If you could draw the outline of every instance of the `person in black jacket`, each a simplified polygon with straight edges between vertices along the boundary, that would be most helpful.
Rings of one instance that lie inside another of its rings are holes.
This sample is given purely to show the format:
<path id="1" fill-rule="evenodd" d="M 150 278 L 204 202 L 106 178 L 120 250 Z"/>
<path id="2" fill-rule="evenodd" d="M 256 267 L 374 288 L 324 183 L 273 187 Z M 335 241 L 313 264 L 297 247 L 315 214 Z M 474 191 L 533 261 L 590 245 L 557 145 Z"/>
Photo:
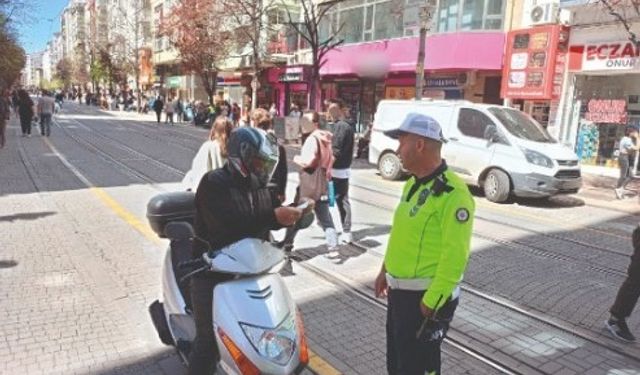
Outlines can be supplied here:
<path id="1" fill-rule="evenodd" d="M 30 137 L 31 135 L 32 122 L 34 115 L 34 103 L 27 92 L 22 89 L 18 91 L 19 100 L 18 101 L 18 113 L 20 118 L 20 122 L 22 131 L 22 136 Z"/>
<path id="2" fill-rule="evenodd" d="M 228 142 L 228 159 L 224 167 L 211 171 L 204 175 L 198 187 L 195 198 L 196 210 L 194 227 L 196 236 L 208 243 L 208 247 L 203 245 L 202 241 L 194 241 L 193 257 L 198 258 L 209 249 L 218 250 L 245 238 L 256 238 L 267 239 L 270 230 L 293 225 L 302 215 L 302 210 L 294 207 L 282 207 L 267 186 L 278 160 L 277 144 L 274 138 L 262 130 L 254 128 L 242 127 L 232 132 Z M 229 279 L 229 275 L 207 272 L 191 278 L 190 291 L 192 310 L 196 328 L 196 336 L 190 356 L 189 367 L 189 375 L 207 375 L 212 373 L 219 356 L 212 325 L 213 290 L 216 284 Z"/>
<path id="3" fill-rule="evenodd" d="M 271 180 L 270 184 L 278 199 L 282 204 L 286 198 L 286 187 L 288 175 L 288 171 L 286 151 L 285 146 L 278 144 L 279 158 L 275 171 Z M 273 120 L 268 111 L 262 108 L 257 108 L 252 112 L 251 119 L 252 126 L 263 130 L 268 133 L 273 134 Z"/>
<path id="4" fill-rule="evenodd" d="M 156 114 L 157 118 L 157 123 L 161 123 L 161 116 L 164 106 L 164 102 L 161 96 L 158 96 L 154 102 L 153 104 L 153 108 Z"/>
<path id="5" fill-rule="evenodd" d="M 347 243 L 351 243 L 353 240 L 351 233 L 351 208 L 348 194 L 349 190 L 349 181 L 354 150 L 354 129 L 345 121 L 344 112 L 339 103 L 331 103 L 328 108 L 328 120 L 333 123 L 333 134 L 332 147 L 335 160 L 333 165 L 332 174 L 332 180 L 334 185 L 335 197 L 341 219 L 343 231 L 341 237 L 341 242 Z"/>

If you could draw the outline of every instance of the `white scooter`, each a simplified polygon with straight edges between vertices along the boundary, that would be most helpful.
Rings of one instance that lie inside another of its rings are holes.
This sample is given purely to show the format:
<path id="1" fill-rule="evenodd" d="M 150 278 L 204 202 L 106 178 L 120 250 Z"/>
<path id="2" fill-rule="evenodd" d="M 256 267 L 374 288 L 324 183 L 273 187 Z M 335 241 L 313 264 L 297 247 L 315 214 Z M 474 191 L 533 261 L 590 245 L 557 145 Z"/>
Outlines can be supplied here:
<path id="1" fill-rule="evenodd" d="M 163 343 L 175 346 L 184 362 L 188 363 L 189 352 L 196 333 L 194 321 L 187 303 L 189 278 L 199 272 L 214 272 L 234 275 L 233 280 L 220 283 L 212 291 L 214 297 L 212 325 L 220 355 L 215 374 L 292 374 L 301 372 L 307 365 L 309 357 L 301 315 L 278 272 L 287 261 L 283 251 L 275 247 L 269 242 L 256 239 L 243 239 L 221 250 L 206 252 L 201 259 L 191 260 L 191 244 L 195 237 L 190 223 L 193 218 L 193 192 L 178 192 L 158 195 L 149 202 L 147 215 L 153 229 L 162 237 L 170 238 L 171 242 L 165 257 L 162 276 L 162 302 L 156 301 L 150 305 L 149 310 L 155 327 Z M 299 222 L 298 228 L 309 226 L 313 220 L 312 213 Z"/>

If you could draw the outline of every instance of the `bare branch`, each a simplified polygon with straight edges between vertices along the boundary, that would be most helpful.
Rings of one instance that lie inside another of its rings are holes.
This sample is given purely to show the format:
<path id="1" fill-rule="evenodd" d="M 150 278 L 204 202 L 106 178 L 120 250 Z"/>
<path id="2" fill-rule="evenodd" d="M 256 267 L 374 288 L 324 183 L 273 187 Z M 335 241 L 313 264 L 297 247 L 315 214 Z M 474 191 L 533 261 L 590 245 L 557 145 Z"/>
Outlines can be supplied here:
<path id="1" fill-rule="evenodd" d="M 627 32 L 629 36 L 629 40 L 636 45 L 638 44 L 638 41 L 636 33 L 632 31 L 631 26 L 628 19 L 619 11 L 614 8 L 620 2 L 613 0 L 599 0 L 600 4 L 602 4 L 607 10 L 611 16 L 612 16 L 620 22 Z M 638 12 L 638 5 L 634 0 L 634 7 Z"/>

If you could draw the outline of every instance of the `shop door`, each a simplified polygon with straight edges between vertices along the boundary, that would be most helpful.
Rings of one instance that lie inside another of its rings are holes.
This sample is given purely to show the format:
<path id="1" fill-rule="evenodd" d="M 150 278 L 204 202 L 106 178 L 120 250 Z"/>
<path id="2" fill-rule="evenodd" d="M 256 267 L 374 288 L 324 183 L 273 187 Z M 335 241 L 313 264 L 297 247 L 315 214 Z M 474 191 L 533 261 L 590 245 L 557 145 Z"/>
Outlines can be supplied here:
<path id="1" fill-rule="evenodd" d="M 490 142 L 485 138 L 485 130 L 491 125 L 495 126 L 494 122 L 485 114 L 475 109 L 467 108 L 460 108 L 457 118 L 454 123 L 456 129 L 451 129 L 448 143 L 444 147 L 444 154 L 445 158 L 453 170 L 457 171 L 464 178 L 475 182 L 480 174 L 486 166 L 490 165 L 496 147 L 496 143 Z"/>
<path id="2" fill-rule="evenodd" d="M 504 103 L 500 96 L 501 77 L 486 77 L 485 79 L 483 97 L 483 103 L 500 105 Z"/>

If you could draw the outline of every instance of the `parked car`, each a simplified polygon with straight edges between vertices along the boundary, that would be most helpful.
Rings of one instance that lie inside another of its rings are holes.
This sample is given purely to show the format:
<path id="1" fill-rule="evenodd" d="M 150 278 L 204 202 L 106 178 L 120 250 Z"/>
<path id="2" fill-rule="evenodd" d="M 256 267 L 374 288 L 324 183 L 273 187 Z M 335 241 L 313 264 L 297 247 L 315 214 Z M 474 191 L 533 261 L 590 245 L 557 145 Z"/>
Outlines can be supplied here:
<path id="1" fill-rule="evenodd" d="M 444 136 L 448 141 L 443 148 L 443 155 L 448 165 L 470 184 L 482 187 L 488 200 L 495 202 L 505 202 L 511 194 L 520 197 L 547 197 L 558 194 L 570 194 L 578 192 L 582 185 L 581 173 L 578 158 L 572 150 L 553 139 L 546 130 L 527 114 L 512 108 L 496 105 L 479 104 L 463 101 L 424 100 L 420 101 L 382 100 L 379 104 L 375 115 L 369 153 L 369 162 L 377 165 L 381 176 L 386 179 L 397 179 L 404 174 L 400 160 L 396 154 L 398 142 L 384 135 L 383 131 L 399 127 L 406 115 L 410 113 L 418 113 L 430 116 L 440 123 Z"/>

